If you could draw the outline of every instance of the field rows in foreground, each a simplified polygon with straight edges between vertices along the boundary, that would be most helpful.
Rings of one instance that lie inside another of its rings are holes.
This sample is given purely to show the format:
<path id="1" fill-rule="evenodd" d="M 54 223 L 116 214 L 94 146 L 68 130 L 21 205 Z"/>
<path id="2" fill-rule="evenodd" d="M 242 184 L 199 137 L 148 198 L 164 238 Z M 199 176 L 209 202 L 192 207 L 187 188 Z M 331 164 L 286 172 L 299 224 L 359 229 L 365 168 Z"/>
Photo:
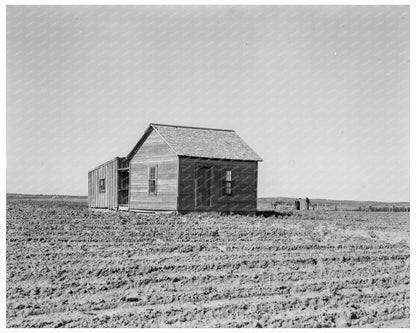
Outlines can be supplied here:
<path id="1" fill-rule="evenodd" d="M 169 215 L 156 216 L 132 214 L 90 213 L 87 208 L 71 203 L 12 201 L 7 205 L 7 327 L 349 327 L 408 325 L 409 311 L 409 213 L 363 212 L 316 212 L 302 213 L 284 219 L 234 216 L 227 217 L 199 214 L 181 216 Z"/>

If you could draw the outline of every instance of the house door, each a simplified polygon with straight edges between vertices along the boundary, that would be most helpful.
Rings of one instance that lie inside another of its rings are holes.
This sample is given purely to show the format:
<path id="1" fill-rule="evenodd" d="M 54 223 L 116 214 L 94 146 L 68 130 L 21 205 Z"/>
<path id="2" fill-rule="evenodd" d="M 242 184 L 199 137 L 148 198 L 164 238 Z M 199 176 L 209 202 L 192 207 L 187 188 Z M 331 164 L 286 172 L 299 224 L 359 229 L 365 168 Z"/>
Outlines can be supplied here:
<path id="1" fill-rule="evenodd" d="M 195 191 L 196 195 L 196 206 L 204 206 L 209 207 L 211 204 L 211 167 L 207 166 L 201 166 L 197 168 L 195 185 L 196 187 Z"/>
<path id="2" fill-rule="evenodd" d="M 126 207 L 128 206 L 129 186 L 129 171 L 127 170 L 123 170 L 119 169 L 118 174 L 118 202 L 119 208 L 122 207 Z"/>

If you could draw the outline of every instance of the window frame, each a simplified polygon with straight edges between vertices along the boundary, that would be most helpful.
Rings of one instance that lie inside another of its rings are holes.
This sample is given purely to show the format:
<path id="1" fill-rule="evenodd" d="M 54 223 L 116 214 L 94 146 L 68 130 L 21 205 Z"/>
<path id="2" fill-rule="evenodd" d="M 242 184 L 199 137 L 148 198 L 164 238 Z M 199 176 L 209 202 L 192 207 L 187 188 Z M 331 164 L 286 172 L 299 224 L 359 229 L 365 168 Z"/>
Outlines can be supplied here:
<path id="1" fill-rule="evenodd" d="M 233 179 L 233 175 L 232 168 L 227 167 L 224 171 L 223 177 L 223 190 L 222 192 L 223 196 L 233 196 L 233 187 L 234 183 L 232 179 Z"/>
<path id="2" fill-rule="evenodd" d="M 99 193 L 105 193 L 106 191 L 106 179 L 104 178 L 99 178 Z"/>
<path id="3" fill-rule="evenodd" d="M 157 164 L 155 165 L 150 165 L 148 168 L 148 196 L 157 196 L 157 188 L 158 170 L 158 166 Z M 151 182 L 154 182 L 154 192 L 152 191 L 151 193 Z M 151 178 L 152 169 L 154 169 L 154 178 Z"/>

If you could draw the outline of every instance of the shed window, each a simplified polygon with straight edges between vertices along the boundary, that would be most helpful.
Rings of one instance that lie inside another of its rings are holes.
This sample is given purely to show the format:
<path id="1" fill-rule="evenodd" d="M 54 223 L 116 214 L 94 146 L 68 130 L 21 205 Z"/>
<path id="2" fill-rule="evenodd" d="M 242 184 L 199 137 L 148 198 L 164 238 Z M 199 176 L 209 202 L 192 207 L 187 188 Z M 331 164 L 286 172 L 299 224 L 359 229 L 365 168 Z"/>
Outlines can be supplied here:
<path id="1" fill-rule="evenodd" d="M 151 195 L 156 195 L 157 193 L 157 167 L 155 166 L 153 166 L 149 168 L 149 179 L 148 194 Z"/>
<path id="2" fill-rule="evenodd" d="M 224 194 L 227 195 L 232 195 L 232 174 L 231 170 L 226 170 L 225 175 L 225 185 Z"/>
<path id="3" fill-rule="evenodd" d="M 99 181 L 99 188 L 100 192 L 105 192 L 105 178 L 101 179 Z"/>

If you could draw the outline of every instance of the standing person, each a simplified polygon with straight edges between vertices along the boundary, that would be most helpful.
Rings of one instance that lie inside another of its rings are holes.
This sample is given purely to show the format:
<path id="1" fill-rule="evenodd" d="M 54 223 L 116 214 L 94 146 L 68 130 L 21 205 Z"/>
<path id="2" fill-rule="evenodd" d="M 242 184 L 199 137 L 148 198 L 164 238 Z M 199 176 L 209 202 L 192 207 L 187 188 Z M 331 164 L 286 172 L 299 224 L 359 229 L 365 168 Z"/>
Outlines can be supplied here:
<path id="1" fill-rule="evenodd" d="M 309 210 L 310 200 L 307 196 L 305 200 L 306 202 L 306 209 Z"/>

